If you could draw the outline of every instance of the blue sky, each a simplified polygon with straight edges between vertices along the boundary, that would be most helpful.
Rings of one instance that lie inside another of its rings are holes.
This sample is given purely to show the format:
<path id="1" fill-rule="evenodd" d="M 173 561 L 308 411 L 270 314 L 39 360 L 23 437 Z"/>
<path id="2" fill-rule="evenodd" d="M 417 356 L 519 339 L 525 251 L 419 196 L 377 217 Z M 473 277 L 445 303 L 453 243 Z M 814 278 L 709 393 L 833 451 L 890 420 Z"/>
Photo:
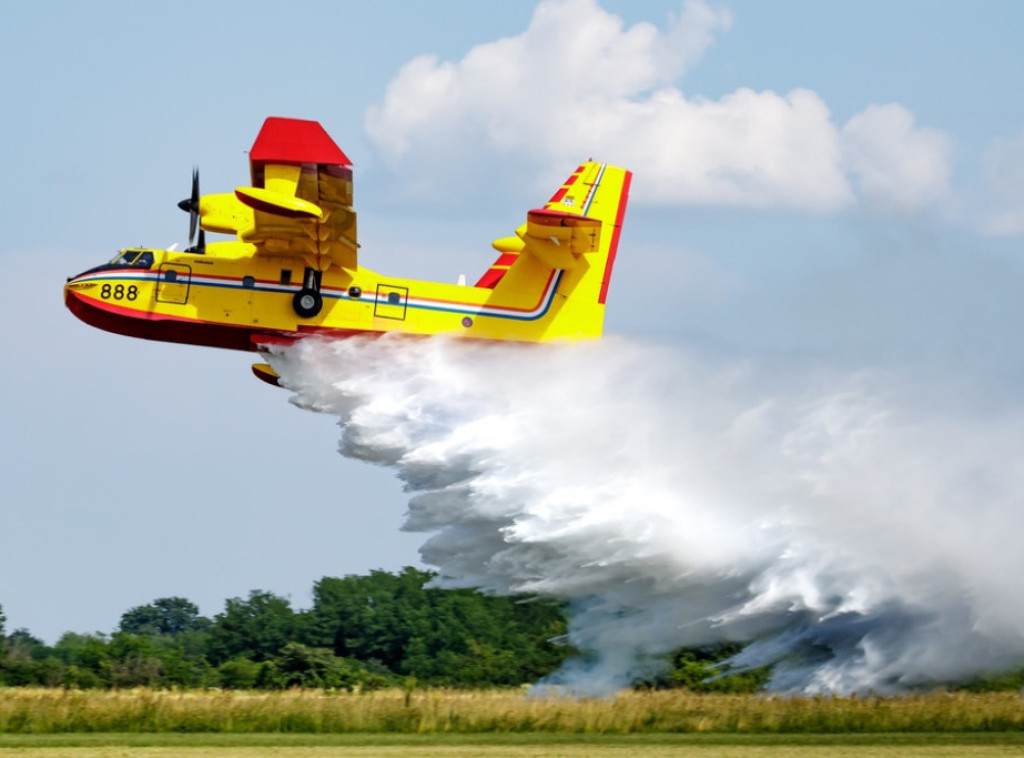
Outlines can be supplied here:
<path id="1" fill-rule="evenodd" d="M 120 246 L 182 243 L 188 220 L 173 205 L 187 194 L 192 165 L 200 165 L 204 192 L 223 191 L 248 181 L 246 152 L 267 114 L 318 119 L 354 161 L 363 263 L 379 270 L 452 280 L 490 264 L 489 240 L 508 234 L 578 161 L 590 155 L 633 168 L 636 177 L 608 312 L 607 330 L 691 345 L 724 354 L 808 359 L 849 367 L 881 366 L 951 375 L 981 398 L 1019 399 L 1024 350 L 1021 340 L 1024 216 L 1023 6 L 1015 2 L 724 2 L 442 2 L 427 3 L 269 2 L 144 4 L 39 2 L 8 7 L 1 32 L 4 233 L 0 249 L 7 285 L 0 307 L 0 347 L 5 357 L 0 444 L 0 600 L 11 628 L 24 627 L 52 642 L 64 631 L 111 631 L 127 608 L 169 595 L 187 596 L 212 616 L 228 598 L 259 588 L 285 594 L 300 608 L 317 578 L 416 563 L 422 537 L 399 532 L 406 500 L 390 472 L 340 458 L 332 420 L 300 411 L 248 375 L 249 355 L 132 340 L 91 330 L 71 317 L 59 301 L 63 278 L 109 258 Z"/>

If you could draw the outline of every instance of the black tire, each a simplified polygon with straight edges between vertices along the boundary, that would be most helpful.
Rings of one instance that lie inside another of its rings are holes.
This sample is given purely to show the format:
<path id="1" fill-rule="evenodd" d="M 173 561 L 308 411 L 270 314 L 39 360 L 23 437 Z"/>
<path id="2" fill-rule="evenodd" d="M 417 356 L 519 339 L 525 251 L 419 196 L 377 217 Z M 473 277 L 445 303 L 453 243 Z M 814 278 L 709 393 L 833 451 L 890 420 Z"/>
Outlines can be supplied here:
<path id="1" fill-rule="evenodd" d="M 303 318 L 310 318 L 316 316 L 322 310 L 323 302 L 322 296 L 314 290 L 305 288 L 296 293 L 293 299 L 293 308 L 298 315 Z"/>

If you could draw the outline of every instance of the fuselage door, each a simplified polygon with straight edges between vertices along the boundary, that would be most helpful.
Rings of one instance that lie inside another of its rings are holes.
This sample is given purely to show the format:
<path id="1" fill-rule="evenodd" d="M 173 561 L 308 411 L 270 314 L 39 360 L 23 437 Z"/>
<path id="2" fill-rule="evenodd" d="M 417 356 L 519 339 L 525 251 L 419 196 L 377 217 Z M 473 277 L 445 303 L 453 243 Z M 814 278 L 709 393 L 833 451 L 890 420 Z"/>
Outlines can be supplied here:
<path id="1" fill-rule="evenodd" d="M 396 285 L 378 284 L 374 313 L 376 317 L 398 320 L 404 320 L 406 315 L 408 288 Z"/>
<path id="2" fill-rule="evenodd" d="M 183 264 L 169 263 L 162 263 L 159 268 L 159 277 L 156 292 L 156 302 L 180 304 L 187 303 L 190 287 L 191 267 Z"/>

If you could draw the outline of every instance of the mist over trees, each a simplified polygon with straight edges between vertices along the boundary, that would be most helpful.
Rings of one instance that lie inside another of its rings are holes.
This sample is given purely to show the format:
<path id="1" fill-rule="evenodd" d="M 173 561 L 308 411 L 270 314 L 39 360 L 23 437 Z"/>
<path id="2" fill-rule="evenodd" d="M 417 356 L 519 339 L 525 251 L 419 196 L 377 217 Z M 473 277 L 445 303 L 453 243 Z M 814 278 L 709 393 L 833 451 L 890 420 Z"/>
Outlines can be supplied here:
<path id="1" fill-rule="evenodd" d="M 480 688 L 531 685 L 557 670 L 568 658 L 586 656 L 566 643 L 567 619 L 560 605 L 531 597 L 493 597 L 471 590 L 430 588 L 432 573 L 408 567 L 397 573 L 374 571 L 365 576 L 325 577 L 314 583 L 312 607 L 297 612 L 286 598 L 255 589 L 244 598 L 230 598 L 212 619 L 200 615 L 197 605 L 182 597 L 166 597 L 126 610 L 112 634 L 67 632 L 51 647 L 23 628 L 5 634 L 5 617 L 0 606 L 0 686 L 36 686 L 78 688 L 174 687 L 239 689 L 330 688 L 362 691 L 394 686 Z M 686 687 L 697 691 L 748 692 L 763 686 L 767 670 L 720 677 L 715 665 L 741 649 L 737 644 L 706 650 L 679 650 L 666 658 L 664 672 L 655 679 L 636 683 L 644 687 Z"/>

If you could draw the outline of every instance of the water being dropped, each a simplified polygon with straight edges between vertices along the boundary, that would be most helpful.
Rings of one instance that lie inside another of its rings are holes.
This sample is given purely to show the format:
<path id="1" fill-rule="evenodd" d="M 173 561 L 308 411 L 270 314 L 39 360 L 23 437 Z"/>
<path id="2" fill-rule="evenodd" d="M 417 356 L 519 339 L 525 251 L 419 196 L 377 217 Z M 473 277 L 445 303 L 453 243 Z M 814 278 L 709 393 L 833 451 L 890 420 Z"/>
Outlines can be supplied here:
<path id="1" fill-rule="evenodd" d="M 928 388 L 888 375 L 709 361 L 677 348 L 612 339 L 578 345 L 525 347 L 428 339 L 304 341 L 273 358 L 297 405 L 339 417 L 342 454 L 394 468 L 411 495 L 405 529 L 424 533 L 422 559 L 439 570 L 441 585 L 558 598 L 569 608 L 569 638 L 588 656 L 567 666 L 551 679 L 583 693 L 607 692 L 657 670 L 671 649 L 729 641 L 748 643 L 732 665 L 743 668 L 774 664 L 771 688 L 800 693 L 888 692 L 911 686 L 957 680 L 1024 661 L 1024 607 L 1016 590 L 1024 559 L 1016 544 L 1024 516 L 1024 419 L 1017 407 L 987 413 L 929 399 Z"/>

